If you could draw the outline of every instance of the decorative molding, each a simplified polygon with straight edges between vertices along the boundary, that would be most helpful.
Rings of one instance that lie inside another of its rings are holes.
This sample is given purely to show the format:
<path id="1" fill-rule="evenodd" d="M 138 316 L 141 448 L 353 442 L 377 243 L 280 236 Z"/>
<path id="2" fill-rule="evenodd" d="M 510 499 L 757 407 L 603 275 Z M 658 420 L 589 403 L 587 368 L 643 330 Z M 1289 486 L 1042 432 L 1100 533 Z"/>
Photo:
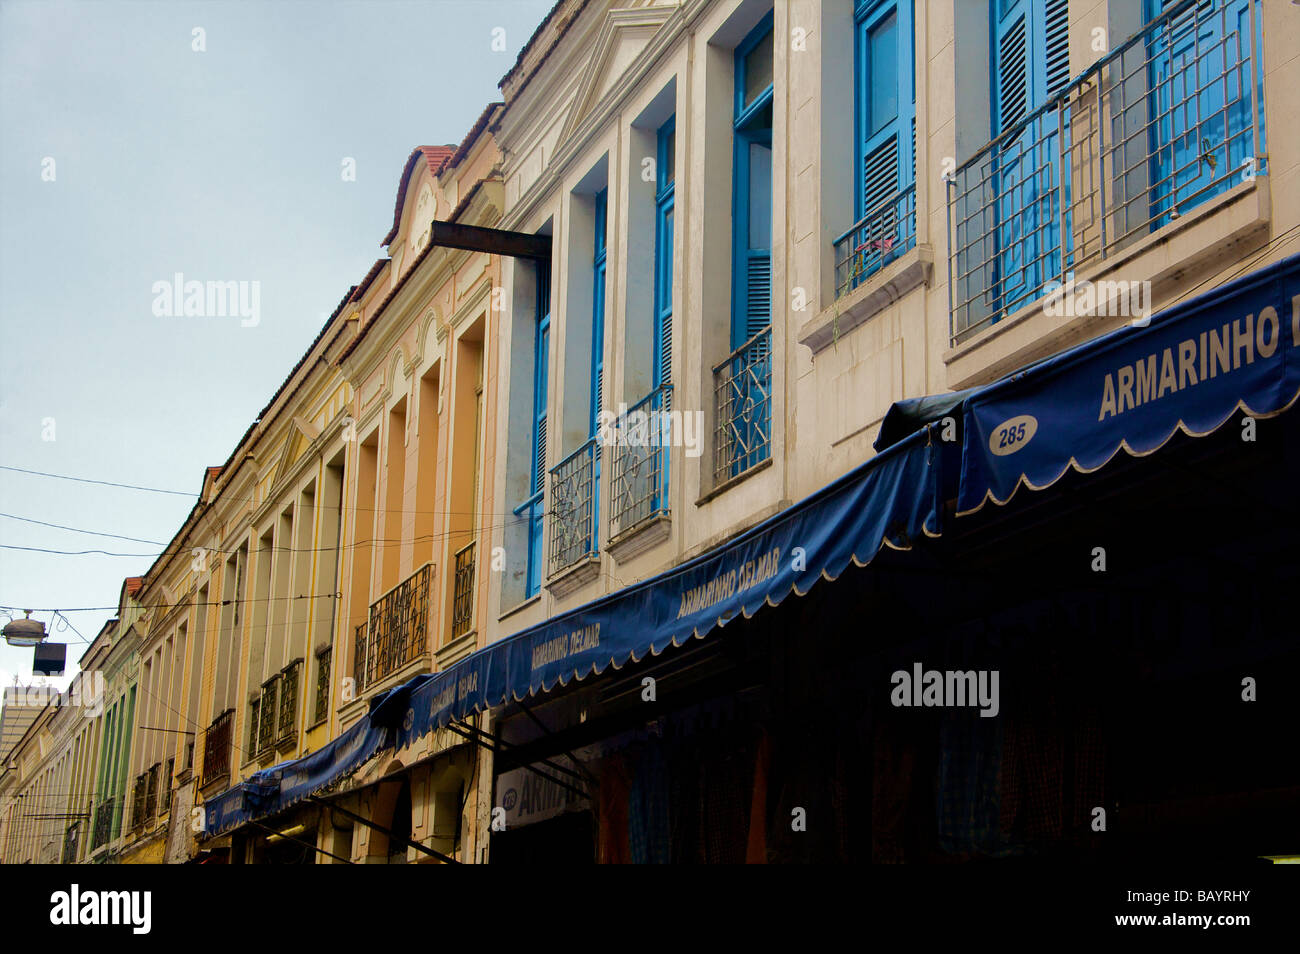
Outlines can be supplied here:
<path id="1" fill-rule="evenodd" d="M 800 327 L 796 340 L 816 354 L 901 299 L 915 288 L 931 285 L 933 274 L 933 251 L 930 245 L 918 245 L 874 275 Z"/>
<path id="2" fill-rule="evenodd" d="M 638 8 L 615 8 L 607 13 L 596 40 L 594 50 L 588 60 L 567 117 L 560 131 L 559 141 L 564 142 L 572 135 L 585 117 L 595 109 L 601 98 L 599 94 L 604 87 L 615 88 L 621 85 L 618 80 L 635 66 L 652 38 L 677 10 L 677 6 L 651 6 Z M 639 39 L 641 48 L 632 55 L 627 65 L 615 76 L 610 69 L 616 55 L 628 37 L 634 43 Z"/>
<path id="3" fill-rule="evenodd" d="M 623 563 L 666 541 L 671 534 L 671 517 L 667 514 L 661 514 L 642 522 L 623 532 L 609 541 L 606 550 L 616 562 Z"/>
<path id="4" fill-rule="evenodd" d="M 547 590 L 557 599 L 564 599 L 575 591 L 596 579 L 600 572 L 600 554 L 594 553 L 588 555 L 576 563 L 552 576 L 546 583 Z"/>

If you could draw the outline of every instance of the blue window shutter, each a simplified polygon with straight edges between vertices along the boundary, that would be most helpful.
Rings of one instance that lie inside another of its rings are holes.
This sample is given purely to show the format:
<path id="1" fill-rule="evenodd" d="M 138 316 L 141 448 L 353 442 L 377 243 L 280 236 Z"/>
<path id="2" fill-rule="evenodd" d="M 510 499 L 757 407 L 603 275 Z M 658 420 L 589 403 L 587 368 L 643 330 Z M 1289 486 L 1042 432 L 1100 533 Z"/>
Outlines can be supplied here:
<path id="1" fill-rule="evenodd" d="M 771 266 L 770 251 L 750 251 L 747 269 L 746 310 L 746 319 L 745 332 L 746 340 L 760 332 L 771 323 Z"/>
<path id="2" fill-rule="evenodd" d="M 653 385 L 657 387 L 672 384 L 672 305 L 675 187 L 674 160 L 669 151 L 675 148 L 675 116 L 669 118 L 659 129 L 657 135 L 657 157 L 656 220 L 654 278 L 655 353 L 653 363 Z"/>
<path id="3" fill-rule="evenodd" d="M 607 262 L 606 236 L 607 232 L 607 190 L 602 190 L 595 195 L 593 267 L 594 280 L 593 297 L 591 404 L 589 437 L 597 433 L 599 413 L 603 407 L 603 339 L 604 335 Z"/>
<path id="4" fill-rule="evenodd" d="M 994 129 L 995 134 L 1005 131 L 1020 122 L 1030 112 L 1032 97 L 1029 52 L 1029 27 L 1023 10 L 1018 10 L 1015 15 L 1005 17 L 999 22 L 995 50 L 996 55 Z"/>
<path id="5" fill-rule="evenodd" d="M 535 468 L 533 483 L 533 492 L 543 489 L 546 469 L 546 438 L 547 434 L 546 377 L 549 345 L 549 327 L 540 331 L 537 369 L 539 394 L 538 407 L 534 430 L 535 440 L 534 452 Z"/>
<path id="6" fill-rule="evenodd" d="M 733 120 L 734 144 L 732 274 L 733 288 L 731 326 L 731 346 L 737 348 L 771 322 L 771 241 L 772 219 L 771 152 L 773 86 L 769 85 L 752 102 L 744 103 L 745 96 L 738 96 Z M 744 56 L 761 43 L 772 28 L 770 14 L 736 50 L 735 76 L 737 89 L 745 89 Z"/>
<path id="7" fill-rule="evenodd" d="M 857 160 L 860 174 L 856 186 L 856 217 L 860 219 L 877 210 L 915 180 L 915 60 L 914 3 L 910 0 L 860 7 L 856 24 Z"/>
<path id="8" fill-rule="evenodd" d="M 1068 31 L 1068 0 L 1047 0 L 1044 31 L 1045 35 L 1046 88 L 1045 92 L 1046 98 L 1050 99 L 1064 90 L 1070 78 Z"/>

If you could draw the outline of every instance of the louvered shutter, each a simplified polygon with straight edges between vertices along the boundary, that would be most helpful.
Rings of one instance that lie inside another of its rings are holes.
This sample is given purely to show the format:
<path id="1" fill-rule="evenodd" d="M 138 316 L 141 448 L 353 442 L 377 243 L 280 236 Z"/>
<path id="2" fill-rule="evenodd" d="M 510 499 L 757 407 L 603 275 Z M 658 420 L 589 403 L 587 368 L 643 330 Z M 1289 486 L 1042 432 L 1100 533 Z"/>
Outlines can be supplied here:
<path id="1" fill-rule="evenodd" d="M 1068 30 L 1068 0 L 1047 0 L 1045 26 L 1046 98 L 1050 99 L 1060 93 L 1070 80 Z"/>
<path id="2" fill-rule="evenodd" d="M 997 126 L 994 133 L 999 133 L 1013 127 L 1027 115 L 1032 94 L 1028 69 L 1027 26 L 1024 11 L 1003 21 L 999 26 L 999 34 L 997 42 L 996 87 L 997 100 L 995 115 Z"/>
<path id="3" fill-rule="evenodd" d="M 536 367 L 537 387 L 536 414 L 534 432 L 534 456 L 533 493 L 543 489 L 546 469 L 547 409 L 547 381 L 549 341 L 549 324 L 544 324 L 539 330 Z"/>
<path id="4" fill-rule="evenodd" d="M 771 320 L 771 264 L 770 251 L 750 250 L 748 260 L 746 301 L 746 340 L 767 327 Z"/>

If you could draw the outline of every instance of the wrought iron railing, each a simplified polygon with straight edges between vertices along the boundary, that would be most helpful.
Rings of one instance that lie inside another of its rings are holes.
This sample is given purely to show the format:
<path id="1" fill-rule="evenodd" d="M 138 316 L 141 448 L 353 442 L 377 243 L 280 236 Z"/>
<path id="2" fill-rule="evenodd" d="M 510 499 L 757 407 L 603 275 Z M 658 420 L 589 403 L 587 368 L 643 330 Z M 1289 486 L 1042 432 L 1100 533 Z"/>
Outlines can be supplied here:
<path id="1" fill-rule="evenodd" d="M 834 242 L 836 299 L 856 288 L 870 276 L 916 245 L 916 194 L 914 183 L 872 210 Z"/>
<path id="2" fill-rule="evenodd" d="M 146 771 L 145 775 L 147 782 L 144 809 L 144 814 L 146 819 L 154 817 L 157 812 L 161 764 L 156 763 Z"/>
<path id="3" fill-rule="evenodd" d="M 369 649 L 368 644 L 368 622 L 359 624 L 355 629 L 354 642 L 353 675 L 354 685 L 359 690 L 365 683 L 365 676 Z"/>
<path id="4" fill-rule="evenodd" d="M 205 786 L 219 779 L 228 778 L 230 772 L 235 710 L 229 709 L 217 716 L 205 734 L 202 776 L 202 785 Z"/>
<path id="5" fill-rule="evenodd" d="M 592 437 L 550 471 L 551 497 L 548 573 L 553 575 L 597 552 L 596 536 L 601 448 L 596 438 Z"/>
<path id="6" fill-rule="evenodd" d="M 1258 3 L 1254 0 L 1188 0 L 1156 18 L 1131 39 L 1096 63 L 1053 99 L 996 138 L 948 177 L 949 280 L 952 342 L 956 343 L 1069 283 L 1078 269 L 1097 265 L 1200 204 L 1264 172 L 1263 92 L 1257 55 Z"/>
<path id="7" fill-rule="evenodd" d="M 276 738 L 279 692 L 282 679 L 278 672 L 261 686 L 260 715 L 258 723 L 257 745 L 254 751 L 260 755 L 272 749 Z"/>
<path id="8" fill-rule="evenodd" d="M 475 568 L 475 543 L 471 542 L 455 553 L 452 628 L 452 639 L 457 638 L 470 632 L 473 624 L 473 603 Z"/>
<path id="9" fill-rule="evenodd" d="M 160 781 L 159 804 L 159 816 L 166 814 L 170 810 L 175 764 L 175 757 L 167 760 L 163 768 L 163 773 Z"/>
<path id="10" fill-rule="evenodd" d="M 614 428 L 614 440 L 610 450 L 611 474 L 610 534 L 612 538 L 652 518 L 669 512 L 667 488 L 670 447 L 673 437 L 671 422 L 672 387 L 666 384 L 654 390 L 620 417 Z"/>
<path id="11" fill-rule="evenodd" d="M 317 654 L 317 676 L 313 717 L 313 722 L 318 722 L 324 720 L 328 713 L 330 693 L 330 686 L 332 655 L 332 648 L 327 647 Z"/>
<path id="12" fill-rule="evenodd" d="M 131 828 L 132 832 L 139 832 L 143 827 L 148 810 L 146 804 L 148 789 L 148 773 L 141 773 L 134 781 L 132 796 L 132 807 Z"/>
<path id="13" fill-rule="evenodd" d="M 275 743 L 282 744 L 296 740 L 297 728 L 297 717 L 302 659 L 296 659 L 283 669 L 280 675 L 280 692 Z"/>
<path id="14" fill-rule="evenodd" d="M 428 563 L 372 604 L 364 640 L 358 628 L 357 687 L 360 691 L 418 659 L 428 651 L 429 602 L 433 564 Z"/>
<path id="15" fill-rule="evenodd" d="M 73 864 L 77 862 L 77 856 L 81 827 L 81 820 L 71 822 L 65 831 L 60 862 L 64 864 Z"/>
<path id="16" fill-rule="evenodd" d="M 260 749 L 261 706 L 262 702 L 260 690 L 251 695 L 248 704 L 247 735 L 247 744 L 243 753 L 243 761 L 247 761 L 256 756 Z"/>
<path id="17" fill-rule="evenodd" d="M 719 483 L 740 475 L 768 458 L 771 450 L 771 325 L 755 335 L 713 369 L 715 397 L 714 480 Z"/>
<path id="18" fill-rule="evenodd" d="M 116 813 L 115 809 L 117 802 L 114 797 L 102 802 L 96 807 L 92 835 L 91 851 L 95 850 L 111 841 L 114 836 Z"/>

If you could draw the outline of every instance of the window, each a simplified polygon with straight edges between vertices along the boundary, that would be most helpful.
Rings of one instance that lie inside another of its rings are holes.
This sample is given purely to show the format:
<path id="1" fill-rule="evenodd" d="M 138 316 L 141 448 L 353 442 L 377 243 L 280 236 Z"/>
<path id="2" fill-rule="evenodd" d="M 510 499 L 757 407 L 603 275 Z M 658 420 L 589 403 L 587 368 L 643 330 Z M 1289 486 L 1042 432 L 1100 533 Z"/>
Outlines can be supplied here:
<path id="1" fill-rule="evenodd" d="M 772 310 L 771 265 L 772 214 L 773 19 L 770 12 L 735 51 L 735 72 L 733 192 L 731 355 L 713 369 L 715 398 L 714 480 L 724 481 L 737 476 L 770 457 L 771 318 Z"/>
<path id="2" fill-rule="evenodd" d="M 542 563 L 543 511 L 542 504 L 546 465 L 550 312 L 550 262 L 538 262 L 534 364 L 532 452 L 532 465 L 530 475 L 530 496 L 524 506 L 528 511 L 528 563 L 525 596 L 530 597 L 539 593 Z"/>
<path id="3" fill-rule="evenodd" d="M 855 14 L 855 217 L 858 224 L 836 241 L 836 297 L 851 291 L 867 277 L 915 245 L 915 72 L 913 0 L 859 0 Z"/>
<path id="4" fill-rule="evenodd" d="M 1010 134 L 994 172 L 997 201 L 998 290 L 1003 308 L 1008 312 L 1028 302 L 1048 278 L 1061 274 L 1063 253 L 1061 209 L 1071 207 L 1061 159 L 1057 114 L 1036 115 L 1036 111 L 1064 89 L 1069 80 L 1068 0 L 994 0 L 992 119 L 992 138 Z M 1067 214 L 1064 231 L 1068 241 L 1070 230 Z"/>
<path id="5" fill-rule="evenodd" d="M 330 689 L 330 675 L 332 648 L 327 646 L 317 653 L 317 677 L 313 718 L 313 722 L 319 722 L 324 720 L 328 713 Z"/>
<path id="6" fill-rule="evenodd" d="M 656 232 L 655 236 L 654 277 L 655 300 L 654 309 L 654 333 L 655 351 L 652 380 L 655 388 L 672 384 L 671 354 L 674 224 L 675 161 L 675 117 L 670 117 L 657 131 Z"/>
<path id="7" fill-rule="evenodd" d="M 733 282 L 732 347 L 736 349 L 769 326 L 771 319 L 772 122 L 773 97 L 772 34 L 773 19 L 770 13 L 736 50 L 735 83 L 733 217 Z"/>
<path id="8" fill-rule="evenodd" d="M 859 3 L 856 20 L 856 91 L 858 140 L 856 190 L 856 217 L 861 220 L 915 181 L 915 118 L 913 2 L 882 2 Z"/>
<path id="9" fill-rule="evenodd" d="M 599 413 L 603 403 L 603 344 L 605 312 L 607 258 L 607 189 L 602 189 L 595 196 L 594 207 L 593 274 L 593 305 L 591 351 L 591 390 L 589 436 L 593 436 L 597 433 Z"/>

